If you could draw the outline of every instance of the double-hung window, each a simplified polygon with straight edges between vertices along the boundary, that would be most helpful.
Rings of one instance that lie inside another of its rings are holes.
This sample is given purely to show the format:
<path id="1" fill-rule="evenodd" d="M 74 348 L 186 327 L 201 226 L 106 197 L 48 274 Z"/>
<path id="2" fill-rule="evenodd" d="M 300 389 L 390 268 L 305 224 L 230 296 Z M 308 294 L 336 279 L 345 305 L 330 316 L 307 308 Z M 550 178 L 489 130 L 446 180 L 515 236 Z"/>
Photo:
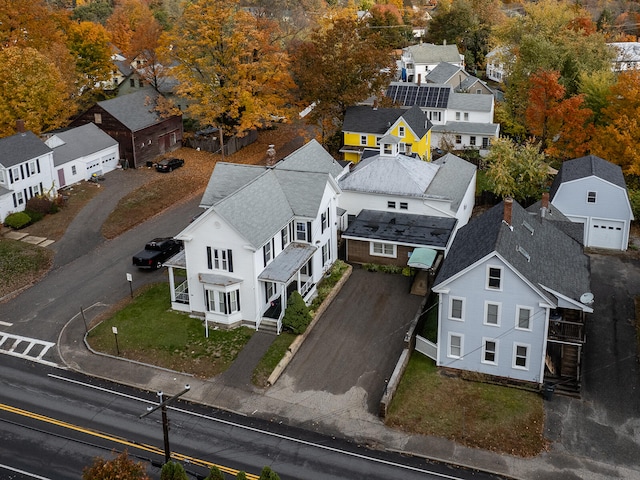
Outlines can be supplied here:
<path id="1" fill-rule="evenodd" d="M 405 127 L 403 126 L 399 126 L 398 129 L 398 135 L 401 139 L 402 138 L 405 136 Z"/>
<path id="2" fill-rule="evenodd" d="M 323 232 L 328 228 L 329 224 L 329 215 L 330 211 L 328 207 L 326 211 L 327 212 L 322 213 L 321 216 L 321 231 Z"/>
<path id="3" fill-rule="evenodd" d="M 454 297 L 450 297 L 449 319 L 463 321 L 464 319 L 464 299 Z"/>
<path id="4" fill-rule="evenodd" d="M 484 320 L 485 325 L 500 326 L 500 304 L 487 302 L 485 304 L 485 322 Z"/>
<path id="5" fill-rule="evenodd" d="M 482 359 L 482 363 L 494 364 L 495 366 L 497 363 L 497 348 L 498 344 L 497 340 L 493 339 L 488 339 L 484 338 L 483 341 Z"/>
<path id="6" fill-rule="evenodd" d="M 270 239 L 263 247 L 263 252 L 264 266 L 266 267 L 269 262 L 273 259 L 273 239 Z"/>
<path id="7" fill-rule="evenodd" d="M 305 222 L 296 222 L 296 240 L 301 241 L 307 241 L 307 223 Z"/>
<path id="8" fill-rule="evenodd" d="M 281 238 L 282 248 L 284 251 L 284 248 L 288 245 L 290 240 L 289 235 L 289 225 L 286 225 L 281 231 Z"/>
<path id="9" fill-rule="evenodd" d="M 597 195 L 595 191 L 588 191 L 587 194 L 587 203 L 596 203 L 596 199 Z"/>
<path id="10" fill-rule="evenodd" d="M 459 334 L 449 333 L 448 352 L 447 356 L 451 358 L 462 358 L 463 354 L 463 336 Z"/>
<path id="11" fill-rule="evenodd" d="M 229 315 L 240 311 L 240 297 L 238 289 L 227 291 L 210 289 L 206 289 L 208 311 L 225 315 Z"/>
<path id="12" fill-rule="evenodd" d="M 529 354 L 529 345 L 517 343 L 514 343 L 513 358 L 513 368 L 528 370 L 529 364 L 528 360 Z"/>
<path id="13" fill-rule="evenodd" d="M 210 247 L 207 247 L 207 264 L 209 270 L 220 270 L 224 271 L 233 272 L 233 267 L 232 250 L 228 249 L 218 249 Z"/>
<path id="14" fill-rule="evenodd" d="M 516 309 L 517 313 L 516 326 L 517 329 L 526 330 L 531 330 L 531 325 L 532 309 L 526 307 L 522 307 L 518 306 Z"/>
<path id="15" fill-rule="evenodd" d="M 330 244 L 328 240 L 327 243 L 324 244 L 322 248 L 322 262 L 323 266 L 328 264 L 330 260 Z"/>
<path id="16" fill-rule="evenodd" d="M 367 145 L 367 135 L 361 135 L 360 138 L 360 145 L 365 146 Z"/>
<path id="17" fill-rule="evenodd" d="M 487 280 L 486 289 L 502 290 L 502 285 L 501 281 L 502 277 L 502 267 L 495 267 L 489 266 L 487 269 Z"/>

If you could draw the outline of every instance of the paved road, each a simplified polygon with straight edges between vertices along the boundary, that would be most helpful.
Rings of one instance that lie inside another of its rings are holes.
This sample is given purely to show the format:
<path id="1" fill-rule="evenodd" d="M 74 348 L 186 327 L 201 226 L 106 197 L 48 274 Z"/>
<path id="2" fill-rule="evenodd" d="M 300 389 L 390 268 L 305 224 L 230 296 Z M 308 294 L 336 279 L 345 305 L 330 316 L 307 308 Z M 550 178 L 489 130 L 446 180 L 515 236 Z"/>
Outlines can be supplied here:
<path id="1" fill-rule="evenodd" d="M 129 285 L 126 279 L 126 273 L 132 273 L 134 289 L 166 278 L 166 270 L 151 272 L 132 269 L 131 258 L 150 238 L 175 235 L 187 225 L 194 214 L 200 210 L 198 206 L 200 198 L 194 198 L 177 206 L 112 240 L 102 238 L 95 223 L 108 214 L 109 206 L 137 185 L 127 177 L 130 171 L 117 171 L 107 176 L 103 186 L 104 191 L 92 200 L 85 210 L 90 212 L 89 219 L 84 211 L 71 230 L 61 241 L 58 247 L 62 260 L 56 262 L 54 268 L 35 286 L 26 290 L 11 301 L 0 305 L 0 319 L 13 325 L 0 327 L 1 331 L 49 342 L 56 342 L 63 325 L 84 308 L 88 322 L 110 307 L 129 295 Z M 44 359 L 56 362 L 55 349 L 51 349 Z M 70 258 L 74 251 L 79 253 L 75 258 Z M 83 226 L 87 231 L 87 236 L 83 235 Z"/>

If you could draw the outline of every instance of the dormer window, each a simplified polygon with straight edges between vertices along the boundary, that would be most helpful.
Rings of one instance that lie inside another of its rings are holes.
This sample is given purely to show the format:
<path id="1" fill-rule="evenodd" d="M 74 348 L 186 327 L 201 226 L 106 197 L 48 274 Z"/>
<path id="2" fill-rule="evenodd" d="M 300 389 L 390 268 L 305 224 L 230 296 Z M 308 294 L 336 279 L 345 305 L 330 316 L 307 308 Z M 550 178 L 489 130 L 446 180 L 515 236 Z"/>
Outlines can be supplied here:
<path id="1" fill-rule="evenodd" d="M 368 145 L 367 144 L 367 135 L 361 135 L 360 140 L 360 144 L 364 146 Z"/>
<path id="2" fill-rule="evenodd" d="M 596 203 L 596 192 L 594 191 L 588 191 L 587 196 L 587 203 Z"/>
<path id="3" fill-rule="evenodd" d="M 405 136 L 405 127 L 403 126 L 399 126 L 398 129 L 398 136 L 402 138 Z"/>

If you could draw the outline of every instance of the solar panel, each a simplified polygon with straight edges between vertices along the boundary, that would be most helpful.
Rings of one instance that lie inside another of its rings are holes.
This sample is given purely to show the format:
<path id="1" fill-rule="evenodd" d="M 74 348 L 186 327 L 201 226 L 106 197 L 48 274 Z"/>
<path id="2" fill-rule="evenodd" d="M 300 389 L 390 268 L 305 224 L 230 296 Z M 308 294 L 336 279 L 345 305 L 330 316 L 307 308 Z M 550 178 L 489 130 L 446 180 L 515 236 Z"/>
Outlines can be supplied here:
<path id="1" fill-rule="evenodd" d="M 449 88 L 441 88 L 439 102 L 438 100 L 437 107 L 440 108 L 446 108 L 448 104 L 448 101 L 450 90 Z"/>
<path id="2" fill-rule="evenodd" d="M 405 105 L 410 106 L 412 106 L 416 104 L 416 100 L 418 92 L 418 88 L 412 88 L 408 90 L 407 99 Z"/>
<path id="3" fill-rule="evenodd" d="M 387 90 L 386 95 L 386 96 L 394 101 L 397 93 L 398 86 L 396 85 L 390 85 Z"/>

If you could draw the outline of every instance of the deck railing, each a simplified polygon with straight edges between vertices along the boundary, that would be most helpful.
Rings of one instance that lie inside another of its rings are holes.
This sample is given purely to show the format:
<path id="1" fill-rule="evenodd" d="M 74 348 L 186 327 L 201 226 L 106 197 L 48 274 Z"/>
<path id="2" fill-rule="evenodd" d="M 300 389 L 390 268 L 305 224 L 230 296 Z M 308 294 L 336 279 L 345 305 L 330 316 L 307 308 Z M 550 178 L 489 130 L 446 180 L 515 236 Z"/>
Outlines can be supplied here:
<path id="1" fill-rule="evenodd" d="M 184 282 L 183 282 L 175 288 L 175 301 L 179 303 L 189 304 L 188 283 L 186 279 Z"/>

